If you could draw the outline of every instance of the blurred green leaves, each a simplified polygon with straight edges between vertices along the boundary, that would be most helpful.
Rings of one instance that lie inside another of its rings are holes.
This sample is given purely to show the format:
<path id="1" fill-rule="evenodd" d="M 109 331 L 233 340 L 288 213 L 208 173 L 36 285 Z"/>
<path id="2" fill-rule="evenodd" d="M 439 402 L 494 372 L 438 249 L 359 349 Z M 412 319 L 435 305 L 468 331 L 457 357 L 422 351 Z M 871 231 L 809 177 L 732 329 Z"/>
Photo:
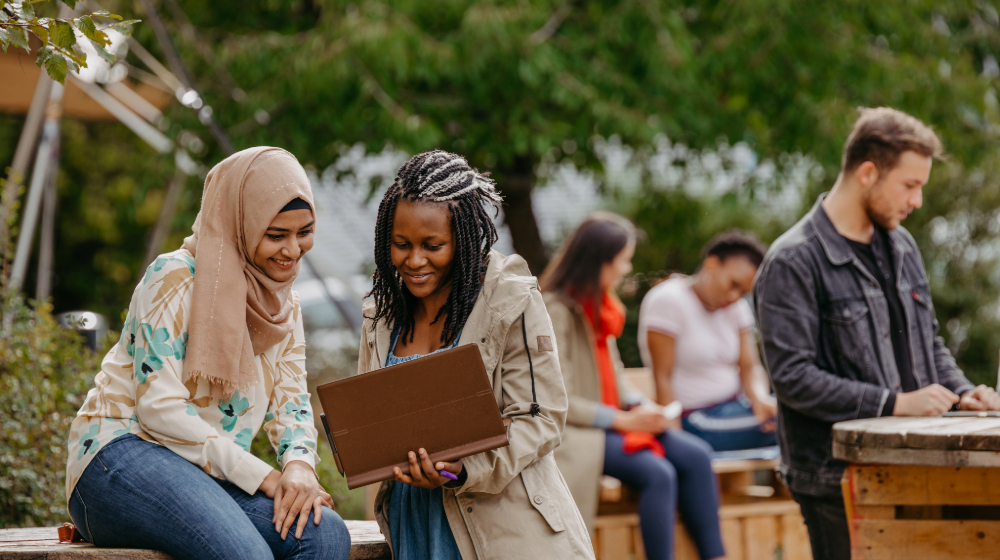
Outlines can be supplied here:
<path id="1" fill-rule="evenodd" d="M 102 10 L 78 17 L 57 19 L 38 16 L 33 5 L 47 0 L 14 2 L 9 0 L 0 0 L 0 47 L 5 53 L 10 46 L 30 52 L 29 33 L 34 35 L 43 43 L 36 53 L 36 64 L 44 69 L 56 81 L 64 83 L 68 71 L 87 67 L 86 54 L 78 47 L 74 28 L 90 41 L 97 54 L 109 63 L 115 63 L 115 56 L 104 48 L 111 44 L 106 32 L 97 28 L 93 17 L 118 20 L 109 27 L 126 36 L 131 35 L 131 26 L 141 20 L 124 21 L 121 16 Z M 60 0 L 72 9 L 76 5 L 76 0 Z"/>
<path id="2" fill-rule="evenodd" d="M 0 527 L 42 526 L 60 524 L 66 520 L 65 495 L 66 442 L 70 425 L 100 366 L 101 353 L 94 353 L 84 346 L 82 337 L 74 331 L 58 326 L 51 314 L 51 304 L 25 301 L 0 293 L 0 410 L 4 411 L 0 429 Z"/>

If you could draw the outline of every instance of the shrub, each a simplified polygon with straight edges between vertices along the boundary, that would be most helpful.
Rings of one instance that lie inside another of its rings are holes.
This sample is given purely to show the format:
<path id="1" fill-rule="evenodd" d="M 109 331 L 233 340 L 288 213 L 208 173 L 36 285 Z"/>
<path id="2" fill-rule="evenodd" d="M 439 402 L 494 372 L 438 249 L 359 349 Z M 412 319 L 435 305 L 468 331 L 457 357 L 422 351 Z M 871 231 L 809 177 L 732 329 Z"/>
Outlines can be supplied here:
<path id="1" fill-rule="evenodd" d="M 66 441 L 70 425 L 90 386 L 93 377 L 99 369 L 102 352 L 94 353 L 84 346 L 82 337 L 74 331 L 60 327 L 51 314 L 51 306 L 48 302 L 30 304 L 19 298 L 0 295 L 0 409 L 3 415 L 0 421 L 0 527 L 52 525 L 68 520 L 65 495 Z"/>

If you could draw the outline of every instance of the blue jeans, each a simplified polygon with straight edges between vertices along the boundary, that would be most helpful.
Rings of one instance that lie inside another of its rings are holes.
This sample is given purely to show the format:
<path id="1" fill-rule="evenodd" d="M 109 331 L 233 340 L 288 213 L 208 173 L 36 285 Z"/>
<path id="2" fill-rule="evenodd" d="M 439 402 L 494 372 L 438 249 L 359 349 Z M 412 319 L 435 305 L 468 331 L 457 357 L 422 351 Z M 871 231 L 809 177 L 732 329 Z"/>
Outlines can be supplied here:
<path id="1" fill-rule="evenodd" d="M 250 496 L 231 483 L 214 479 L 186 460 L 165 448 L 128 433 L 112 441 L 99 451 L 79 480 L 68 504 L 72 520 L 85 539 L 99 547 L 152 549 L 167 553 L 176 560 L 189 559 L 320 559 L 346 560 L 350 551 L 350 536 L 344 522 L 334 511 L 324 507 L 320 525 L 314 525 L 311 511 L 302 539 L 295 539 L 293 525 L 284 541 L 271 523 L 274 502 L 260 491 Z"/>
<path id="2" fill-rule="evenodd" d="M 673 558 L 674 542 L 675 512 L 679 509 L 685 525 L 696 545 L 702 560 L 724 556 L 718 513 L 719 494 L 709 455 L 713 450 L 703 441 L 682 431 L 668 431 L 658 437 L 666 452 L 666 457 L 662 459 L 647 449 L 630 455 L 623 452 L 623 435 L 610 429 L 606 434 L 604 472 L 639 490 L 639 521 L 646 555 L 649 560 L 669 560 Z"/>
<path id="3" fill-rule="evenodd" d="M 715 451 L 730 451 L 774 446 L 777 444 L 775 432 L 763 432 L 753 414 L 749 399 L 742 394 L 735 399 L 712 406 L 695 410 L 683 418 L 682 423 L 684 430 L 697 436 L 710 444 Z"/>

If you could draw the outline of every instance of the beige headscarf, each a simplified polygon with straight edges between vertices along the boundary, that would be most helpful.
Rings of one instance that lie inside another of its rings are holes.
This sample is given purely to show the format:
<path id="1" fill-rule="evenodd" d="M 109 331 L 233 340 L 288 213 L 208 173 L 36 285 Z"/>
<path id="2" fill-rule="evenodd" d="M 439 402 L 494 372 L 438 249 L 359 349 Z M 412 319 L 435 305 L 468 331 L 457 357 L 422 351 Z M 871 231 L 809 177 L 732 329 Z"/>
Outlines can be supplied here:
<path id="1" fill-rule="evenodd" d="M 236 390 L 245 391 L 258 381 L 254 357 L 281 341 L 293 329 L 291 289 L 292 281 L 279 282 L 272 279 L 252 263 L 254 254 L 270 223 L 285 204 L 299 197 L 315 208 L 309 181 L 303 168 L 291 154 L 279 148 L 255 147 L 236 153 L 216 165 L 207 175 L 201 209 L 193 227 L 193 234 L 185 239 L 183 246 L 195 256 L 195 272 L 185 367 L 191 378 L 209 380 L 214 398 L 229 398 Z M 294 269 L 297 277 L 301 262 Z"/>

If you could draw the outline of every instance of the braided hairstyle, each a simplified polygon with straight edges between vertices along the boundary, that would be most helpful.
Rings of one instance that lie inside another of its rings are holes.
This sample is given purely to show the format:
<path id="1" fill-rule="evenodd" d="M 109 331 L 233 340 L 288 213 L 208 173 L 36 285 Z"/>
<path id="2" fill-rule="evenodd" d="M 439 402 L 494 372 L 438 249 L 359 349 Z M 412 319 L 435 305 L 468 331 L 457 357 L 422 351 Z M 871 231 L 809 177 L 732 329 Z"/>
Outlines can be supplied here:
<path id="1" fill-rule="evenodd" d="M 380 204 L 377 218 L 374 254 L 376 269 L 373 275 L 373 287 L 368 296 L 374 296 L 376 307 L 374 321 L 383 320 L 401 330 L 400 338 L 413 341 L 416 299 L 408 290 L 391 259 L 391 240 L 395 213 L 399 200 L 421 200 L 447 204 L 451 214 L 451 225 L 455 246 L 450 280 L 451 288 L 446 304 L 439 310 L 431 325 L 444 318 L 444 327 L 441 340 L 444 345 L 452 343 L 462 330 L 478 296 L 480 284 L 488 266 L 490 249 L 498 238 L 495 226 L 487 210 L 488 205 L 498 212 L 502 198 L 496 189 L 494 181 L 470 166 L 462 156 L 438 150 L 417 154 L 399 168 L 394 182 L 387 190 Z"/>

